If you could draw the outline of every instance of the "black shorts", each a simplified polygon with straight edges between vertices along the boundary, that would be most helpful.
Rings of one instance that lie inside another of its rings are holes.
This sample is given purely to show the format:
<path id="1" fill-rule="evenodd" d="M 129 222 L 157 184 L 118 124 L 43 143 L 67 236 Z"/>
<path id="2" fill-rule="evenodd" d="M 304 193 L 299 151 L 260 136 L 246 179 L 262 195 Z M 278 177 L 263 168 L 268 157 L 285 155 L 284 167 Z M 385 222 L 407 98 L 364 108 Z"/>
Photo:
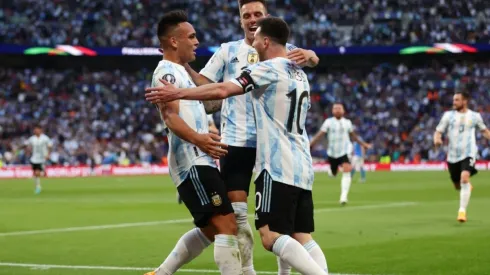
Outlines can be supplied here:
<path id="1" fill-rule="evenodd" d="M 469 157 L 461 161 L 454 163 L 446 163 L 448 164 L 448 168 L 452 182 L 455 184 L 460 184 L 461 178 L 461 174 L 464 170 L 470 172 L 471 177 L 472 176 L 478 173 L 477 169 L 475 167 L 475 162 L 473 158 Z"/>
<path id="2" fill-rule="evenodd" d="M 177 188 L 181 199 L 189 210 L 194 220 L 194 224 L 200 228 L 206 227 L 209 223 L 210 218 L 216 215 L 226 215 L 234 212 L 232 206 L 227 196 L 226 189 L 218 169 L 210 166 L 193 166 L 190 170 L 189 175 Z"/>
<path id="3" fill-rule="evenodd" d="M 31 166 L 33 171 L 44 171 L 44 164 L 42 163 L 32 163 L 31 161 Z"/>
<path id="4" fill-rule="evenodd" d="M 245 191 L 248 196 L 256 158 L 256 148 L 228 146 L 228 154 L 220 159 L 220 171 L 228 192 L 233 191 Z"/>
<path id="5" fill-rule="evenodd" d="M 314 232 L 314 212 L 312 194 L 311 190 L 305 190 L 297 187 L 272 180 L 268 172 L 264 170 L 255 182 L 256 186 L 256 201 L 255 226 L 257 230 L 263 226 L 268 225 L 270 230 L 282 234 L 290 235 L 293 233 L 310 233 Z"/>
<path id="6" fill-rule="evenodd" d="M 341 166 L 345 163 L 350 163 L 349 157 L 346 155 L 345 155 L 338 158 L 334 158 L 328 157 L 329 162 L 331 171 L 334 176 L 337 174 L 339 166 Z"/>

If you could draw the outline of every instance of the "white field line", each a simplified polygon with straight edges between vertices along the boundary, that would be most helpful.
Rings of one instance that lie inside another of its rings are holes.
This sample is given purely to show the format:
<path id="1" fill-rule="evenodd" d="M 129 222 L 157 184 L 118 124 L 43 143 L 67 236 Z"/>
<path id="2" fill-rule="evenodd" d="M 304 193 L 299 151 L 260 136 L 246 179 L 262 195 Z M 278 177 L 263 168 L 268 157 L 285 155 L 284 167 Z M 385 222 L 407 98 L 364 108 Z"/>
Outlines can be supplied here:
<path id="1" fill-rule="evenodd" d="M 18 267 L 36 269 L 59 269 L 82 270 L 103 270 L 126 271 L 149 271 L 154 270 L 154 267 L 129 267 L 107 266 L 89 266 L 67 265 L 56 265 L 40 264 L 20 263 L 16 263 L 0 262 L 0 266 L 9 267 Z M 221 272 L 218 270 L 196 269 L 180 269 L 177 273 L 215 273 L 219 274 Z M 256 274 L 277 274 L 277 271 L 257 271 Z M 331 275 L 363 275 L 361 274 L 355 274 L 333 273 L 328 273 Z M 297 272 L 292 274 L 298 274 Z"/>
<path id="2" fill-rule="evenodd" d="M 40 234 L 59 233 L 81 231 L 88 231 L 109 229 L 134 227 L 149 226 L 168 224 L 192 223 L 192 219 L 176 219 L 172 220 L 154 221 L 144 222 L 126 223 L 102 225 L 88 226 L 74 227 L 58 228 L 37 230 L 8 232 L 0 233 L 0 237 L 14 236 L 33 235 Z M 398 203 L 392 203 L 371 205 L 357 206 L 350 206 L 335 208 L 323 208 L 315 210 L 315 213 L 336 212 L 342 211 L 363 210 L 368 209 L 391 208 L 409 206 L 417 205 L 417 202 L 400 202 Z M 255 216 L 250 213 L 249 218 Z"/>

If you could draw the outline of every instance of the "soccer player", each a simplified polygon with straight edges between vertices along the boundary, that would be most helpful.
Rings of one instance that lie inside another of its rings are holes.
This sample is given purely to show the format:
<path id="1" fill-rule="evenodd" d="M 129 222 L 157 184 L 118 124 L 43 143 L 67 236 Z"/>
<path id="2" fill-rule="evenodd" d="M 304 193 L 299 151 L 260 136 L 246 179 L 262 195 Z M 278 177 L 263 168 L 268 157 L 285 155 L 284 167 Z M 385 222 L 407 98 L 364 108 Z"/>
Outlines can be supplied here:
<path id="1" fill-rule="evenodd" d="M 327 152 L 332 174 L 336 176 L 340 165 L 342 169 L 341 191 L 340 204 L 343 205 L 347 204 L 348 200 L 348 195 L 351 184 L 351 173 L 352 167 L 348 156 L 352 149 L 351 138 L 365 148 L 369 148 L 372 146 L 366 143 L 358 136 L 354 130 L 351 120 L 344 118 L 345 111 L 342 103 L 334 103 L 332 111 L 333 115 L 334 116 L 325 120 L 317 134 L 311 139 L 311 146 L 313 146 L 319 142 L 326 134 L 328 137 L 328 147 Z"/>
<path id="2" fill-rule="evenodd" d="M 310 104 L 308 77 L 295 62 L 288 59 L 286 45 L 289 35 L 289 27 L 281 18 L 266 17 L 258 20 L 253 46 L 257 51 L 261 62 L 245 69 L 239 77 L 228 82 L 211 84 L 189 89 L 177 89 L 162 79 L 165 86 L 147 89 L 146 99 L 153 103 L 166 102 L 178 99 L 206 100 L 219 99 L 250 92 L 255 119 L 257 138 L 257 155 L 255 166 L 258 172 L 255 179 L 256 189 L 256 202 L 255 225 L 259 231 L 263 246 L 276 255 L 285 263 L 303 274 L 327 274 L 327 264 L 324 254 L 311 235 L 314 230 L 312 188 L 314 176 L 308 138 L 305 128 L 306 114 Z"/>
<path id="3" fill-rule="evenodd" d="M 357 171 L 355 170 L 360 171 L 360 182 L 363 183 L 366 181 L 366 172 L 364 168 L 365 150 L 365 148 L 359 143 L 354 141 L 353 146 L 353 157 L 352 155 L 353 168 L 351 172 L 351 177 L 352 179 L 356 172 Z"/>
<path id="4" fill-rule="evenodd" d="M 490 140 L 490 131 L 486 126 L 480 114 L 471 110 L 468 108 L 469 94 L 466 92 L 456 92 L 453 98 L 453 110 L 445 112 L 434 134 L 434 145 L 437 147 L 443 144 L 442 135 L 447 132 L 447 137 L 449 141 L 447 160 L 449 173 L 452 181 L 456 189 L 460 191 L 460 206 L 457 219 L 460 222 L 467 222 L 467 217 L 466 212 L 469 202 L 472 190 L 470 182 L 470 177 L 476 174 L 475 162 L 478 148 L 477 149 L 475 130 L 478 129 L 484 137 Z"/>
<path id="5" fill-rule="evenodd" d="M 247 202 L 256 156 L 256 134 L 251 94 L 246 94 L 225 99 L 224 101 L 204 102 L 217 112 L 221 107 L 221 124 L 222 142 L 228 144 L 228 154 L 220 160 L 220 169 L 228 191 L 228 195 L 232 203 L 238 223 L 238 232 L 244 275 L 254 275 L 253 256 L 253 234 L 247 218 L 248 207 Z M 203 69 L 198 73 L 194 71 L 188 65 L 186 68 L 198 86 L 211 83 L 215 83 L 221 80 L 228 81 L 237 78 L 245 67 L 259 62 L 257 51 L 252 47 L 258 19 L 268 16 L 266 0 L 239 0 L 240 23 L 244 33 L 244 39 L 223 44 L 211 58 Z M 297 48 L 287 43 L 287 57 L 301 66 L 315 67 L 319 61 L 314 51 Z"/>
<path id="6" fill-rule="evenodd" d="M 242 274 L 240 256 L 236 234 L 237 227 L 233 209 L 226 193 L 226 188 L 214 161 L 212 157 L 217 158 L 226 153 L 225 144 L 219 142 L 220 136 L 208 132 L 208 122 L 205 110 L 202 103 L 198 101 L 176 100 L 162 104 L 157 104 L 167 132 L 170 148 L 168 154 L 170 174 L 177 188 L 182 200 L 194 218 L 194 222 L 197 227 L 184 234 L 177 243 L 173 250 L 163 263 L 154 271 L 146 274 L 157 275 L 167 275 L 174 274 L 179 268 L 199 255 L 214 239 L 214 259 L 220 270 L 221 274 Z M 195 59 L 195 50 L 199 44 L 193 27 L 188 21 L 186 13 L 182 11 L 173 11 L 165 14 L 158 24 L 158 37 L 165 54 L 155 70 L 152 81 L 152 87 L 162 85 L 158 80 L 163 79 L 181 88 L 196 87 L 182 65 Z"/>
<path id="7" fill-rule="evenodd" d="M 45 163 L 49 158 L 50 152 L 53 145 L 52 142 L 48 136 L 44 134 L 42 129 L 40 126 L 36 125 L 33 130 L 33 135 L 26 141 L 25 146 L 29 147 L 31 151 L 31 156 L 30 161 L 32 168 L 35 181 L 35 194 L 39 194 L 41 191 L 41 182 L 40 177 L 44 171 L 44 167 Z"/>

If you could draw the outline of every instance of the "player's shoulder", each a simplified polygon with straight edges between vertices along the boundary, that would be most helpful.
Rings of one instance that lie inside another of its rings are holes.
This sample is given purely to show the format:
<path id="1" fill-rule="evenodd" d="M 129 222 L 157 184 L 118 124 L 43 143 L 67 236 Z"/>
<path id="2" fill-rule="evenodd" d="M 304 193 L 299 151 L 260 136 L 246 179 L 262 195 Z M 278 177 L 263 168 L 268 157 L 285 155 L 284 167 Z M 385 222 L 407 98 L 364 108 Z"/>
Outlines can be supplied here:
<path id="1" fill-rule="evenodd" d="M 242 39 L 239 40 L 226 42 L 221 44 L 221 50 L 226 52 L 230 50 L 229 49 L 233 48 L 237 48 L 241 46 L 244 42 L 244 40 Z"/>
<path id="2" fill-rule="evenodd" d="M 161 60 L 157 66 L 154 72 L 153 76 L 159 78 L 164 79 L 168 82 L 174 84 L 176 83 L 176 79 L 181 76 L 184 75 L 181 70 L 186 70 L 180 65 L 167 60 Z"/>

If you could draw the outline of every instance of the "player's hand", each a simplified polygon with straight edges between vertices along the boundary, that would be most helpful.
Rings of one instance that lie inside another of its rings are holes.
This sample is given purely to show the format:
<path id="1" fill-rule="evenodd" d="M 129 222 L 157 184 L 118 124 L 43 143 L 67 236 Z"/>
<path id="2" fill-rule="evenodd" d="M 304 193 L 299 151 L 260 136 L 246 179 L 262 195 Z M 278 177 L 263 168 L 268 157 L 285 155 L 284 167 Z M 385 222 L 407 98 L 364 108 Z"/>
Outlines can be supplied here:
<path id="1" fill-rule="evenodd" d="M 195 145 L 199 147 L 199 149 L 210 156 L 215 159 L 219 159 L 219 158 L 224 156 L 228 153 L 226 149 L 229 146 L 225 144 L 220 142 L 221 138 L 220 136 L 214 133 L 208 133 L 206 134 L 199 134 L 197 139 Z"/>
<path id="2" fill-rule="evenodd" d="M 304 67 L 305 66 L 310 65 L 310 59 L 314 57 L 313 56 L 312 51 L 299 48 L 297 48 L 287 53 L 287 58 L 295 62 L 298 66 Z"/>
<path id="3" fill-rule="evenodd" d="M 145 91 L 147 92 L 145 95 L 146 100 L 154 104 L 160 103 L 164 103 L 169 102 L 183 98 L 179 90 L 173 85 L 165 80 L 161 79 L 160 78 L 160 82 L 164 84 L 164 86 L 146 88 Z"/>
<path id="4" fill-rule="evenodd" d="M 443 143 L 442 139 L 441 138 L 438 138 L 434 139 L 434 144 L 436 148 L 442 145 Z"/>
<path id="5" fill-rule="evenodd" d="M 365 143 L 363 147 L 366 149 L 370 149 L 374 146 L 370 143 Z"/>

